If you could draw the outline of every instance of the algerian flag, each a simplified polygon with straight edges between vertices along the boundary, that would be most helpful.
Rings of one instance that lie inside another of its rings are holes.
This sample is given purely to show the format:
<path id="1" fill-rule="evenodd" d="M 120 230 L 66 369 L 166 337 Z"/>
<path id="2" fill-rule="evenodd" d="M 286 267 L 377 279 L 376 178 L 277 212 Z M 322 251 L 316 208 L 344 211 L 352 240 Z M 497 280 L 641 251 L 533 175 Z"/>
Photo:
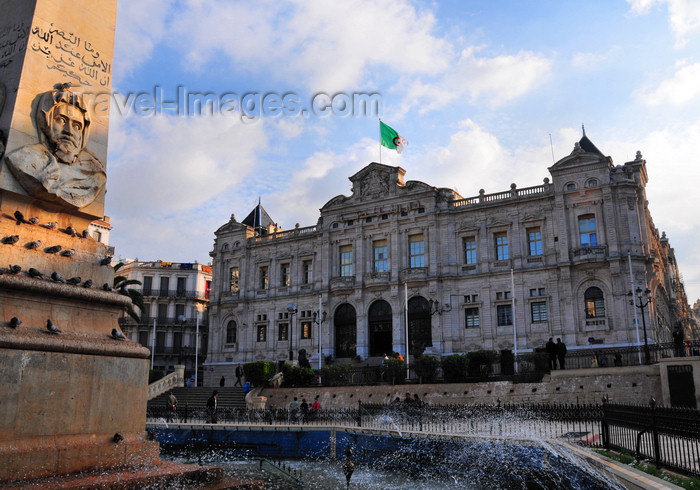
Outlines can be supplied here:
<path id="1" fill-rule="evenodd" d="M 408 145 L 408 141 L 403 138 L 392 128 L 380 121 L 381 145 L 388 148 L 396 150 L 400 155 L 402 152 L 404 147 Z"/>

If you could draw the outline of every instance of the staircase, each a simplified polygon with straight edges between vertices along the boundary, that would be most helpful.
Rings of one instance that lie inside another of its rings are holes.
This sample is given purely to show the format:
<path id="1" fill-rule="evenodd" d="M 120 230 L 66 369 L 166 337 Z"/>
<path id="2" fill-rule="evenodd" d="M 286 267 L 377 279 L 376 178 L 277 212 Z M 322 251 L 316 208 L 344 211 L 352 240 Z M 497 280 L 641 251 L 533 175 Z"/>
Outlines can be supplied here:
<path id="1" fill-rule="evenodd" d="M 171 390 L 177 399 L 178 403 L 178 411 L 186 406 L 191 408 L 198 407 L 205 407 L 208 399 L 212 394 L 214 390 L 218 391 L 217 405 L 219 409 L 226 408 L 246 408 L 245 396 L 242 387 L 176 387 Z M 147 408 L 153 408 L 166 407 L 169 392 L 166 392 L 148 401 Z"/>

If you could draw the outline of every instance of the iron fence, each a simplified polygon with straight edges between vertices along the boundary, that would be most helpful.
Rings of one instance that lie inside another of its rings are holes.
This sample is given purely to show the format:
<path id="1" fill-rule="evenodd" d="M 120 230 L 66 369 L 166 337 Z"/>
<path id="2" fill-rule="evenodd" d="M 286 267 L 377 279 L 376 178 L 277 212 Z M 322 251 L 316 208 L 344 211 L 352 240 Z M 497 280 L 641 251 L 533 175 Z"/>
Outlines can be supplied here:
<path id="1" fill-rule="evenodd" d="M 284 409 L 219 408 L 216 413 L 216 423 L 237 426 L 275 425 L 326 426 L 375 429 L 396 431 L 402 436 L 411 431 L 435 434 L 483 437 L 501 437 L 543 440 L 563 439 L 576 444 L 628 452 L 640 459 L 649 460 L 658 467 L 665 467 L 686 474 L 700 476 L 700 410 L 656 406 L 653 402 L 648 405 L 594 404 L 562 404 L 428 405 L 419 402 L 399 400 L 388 404 L 373 404 L 359 403 L 357 408 L 320 410 L 316 412 Z M 201 423 L 211 422 L 211 416 L 205 406 L 180 406 L 175 414 L 164 405 L 148 407 L 147 413 L 148 422 Z"/>

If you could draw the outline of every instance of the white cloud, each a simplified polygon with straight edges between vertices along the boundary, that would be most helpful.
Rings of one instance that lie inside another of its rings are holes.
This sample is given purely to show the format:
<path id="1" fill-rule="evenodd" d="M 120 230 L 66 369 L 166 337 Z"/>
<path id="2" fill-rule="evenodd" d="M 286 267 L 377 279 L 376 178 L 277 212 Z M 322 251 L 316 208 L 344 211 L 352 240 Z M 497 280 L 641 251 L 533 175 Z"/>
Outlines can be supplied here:
<path id="1" fill-rule="evenodd" d="M 604 64 L 620 52 L 620 47 L 615 46 L 604 52 L 578 52 L 573 55 L 571 63 L 574 68 L 585 71 L 590 71 L 599 68 L 601 64 Z"/>
<path id="2" fill-rule="evenodd" d="M 407 99 L 420 101 L 420 113 L 444 107 L 455 100 L 467 96 L 473 103 L 484 97 L 492 107 L 497 107 L 523 95 L 549 79 L 551 64 L 551 60 L 531 52 L 522 51 L 514 55 L 501 55 L 493 57 L 475 56 L 482 48 L 471 47 L 463 50 L 453 69 L 447 72 L 439 81 L 433 83 L 415 82 L 409 89 Z"/>
<path id="3" fill-rule="evenodd" d="M 676 48 L 682 48 L 686 45 L 690 36 L 700 29 L 700 3 L 696 0 L 627 0 L 631 7 L 632 13 L 643 15 L 648 13 L 654 5 L 658 4 L 667 6 L 669 14 L 669 23 L 676 39 Z"/>
<path id="4" fill-rule="evenodd" d="M 688 64 L 682 62 L 679 63 L 675 72 L 672 77 L 661 82 L 654 89 L 641 89 L 637 91 L 635 95 L 638 100 L 649 106 L 656 106 L 666 104 L 680 106 L 700 96 L 700 67 L 700 63 Z"/>

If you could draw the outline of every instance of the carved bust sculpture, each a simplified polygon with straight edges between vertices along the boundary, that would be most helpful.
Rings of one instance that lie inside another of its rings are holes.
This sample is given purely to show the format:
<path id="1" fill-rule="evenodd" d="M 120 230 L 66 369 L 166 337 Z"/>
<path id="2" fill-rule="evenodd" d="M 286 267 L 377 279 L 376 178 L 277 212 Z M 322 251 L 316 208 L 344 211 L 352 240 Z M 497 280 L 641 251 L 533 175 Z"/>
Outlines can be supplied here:
<path id="1" fill-rule="evenodd" d="M 81 208 L 93 202 L 102 190 L 106 182 L 106 174 L 104 166 L 93 153 L 86 149 L 90 124 L 89 114 L 81 96 L 72 92 L 69 84 L 61 84 L 51 91 L 41 94 L 38 100 L 35 120 L 40 143 L 21 147 L 7 154 L 5 158 L 8 167 L 19 183 L 32 197 L 71 208 Z"/>

